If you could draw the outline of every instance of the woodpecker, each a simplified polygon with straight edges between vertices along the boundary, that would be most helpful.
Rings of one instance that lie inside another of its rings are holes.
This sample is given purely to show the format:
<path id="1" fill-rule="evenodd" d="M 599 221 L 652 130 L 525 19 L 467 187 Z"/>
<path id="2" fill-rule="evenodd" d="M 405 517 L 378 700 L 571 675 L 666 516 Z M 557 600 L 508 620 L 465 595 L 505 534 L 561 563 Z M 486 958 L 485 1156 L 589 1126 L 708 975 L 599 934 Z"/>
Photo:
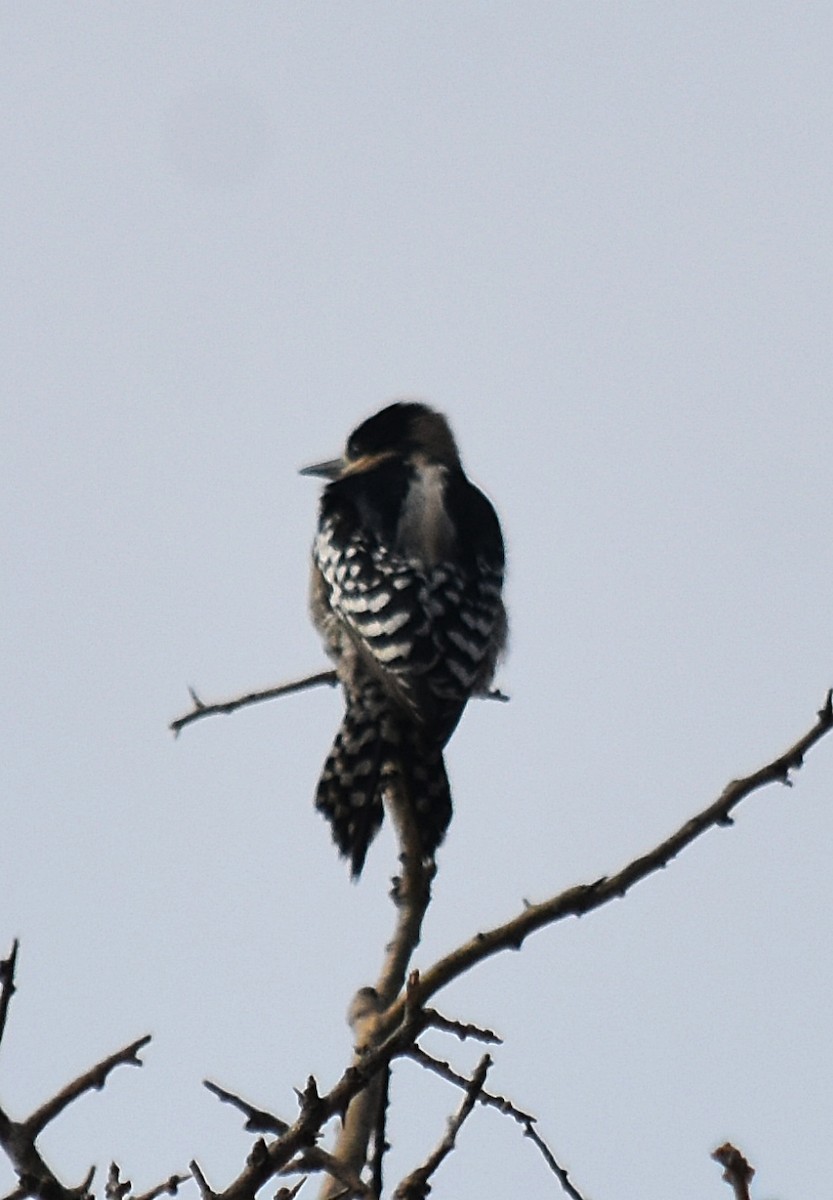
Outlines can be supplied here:
<path id="1" fill-rule="evenodd" d="M 336 666 L 346 699 L 345 714 L 317 786 L 316 807 L 329 819 L 339 852 L 350 860 L 353 878 L 359 878 L 370 843 L 383 822 L 383 793 L 394 775 L 402 778 L 415 813 L 424 859 L 432 858 L 447 829 L 453 808 L 442 754 L 470 696 L 488 688 L 506 637 L 506 615 L 501 597 L 505 559 L 500 523 L 490 501 L 466 478 L 447 418 L 420 402 L 396 402 L 367 419 L 350 434 L 343 457 L 305 468 L 302 473 L 326 477 L 314 543 L 310 598 L 311 618 Z"/>

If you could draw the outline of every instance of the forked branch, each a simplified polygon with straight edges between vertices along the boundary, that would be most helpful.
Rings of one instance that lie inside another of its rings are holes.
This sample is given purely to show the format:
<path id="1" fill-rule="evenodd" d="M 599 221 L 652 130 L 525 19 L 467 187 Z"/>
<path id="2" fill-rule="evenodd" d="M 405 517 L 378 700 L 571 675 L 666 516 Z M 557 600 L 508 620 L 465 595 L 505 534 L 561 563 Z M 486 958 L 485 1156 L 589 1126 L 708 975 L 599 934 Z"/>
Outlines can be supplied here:
<path id="1" fill-rule="evenodd" d="M 427 1066 L 426 1056 L 415 1048 L 419 1035 L 429 1026 L 439 1024 L 426 1006 L 429 999 L 453 980 L 492 955 L 508 949 L 519 949 L 530 934 L 571 915 L 582 915 L 620 897 L 640 881 L 667 865 L 678 854 L 710 828 L 731 825 L 733 809 L 754 791 L 775 782 L 790 784 L 790 774 L 802 766 L 806 753 L 833 728 L 833 695 L 830 691 L 813 726 L 786 751 L 752 774 L 729 783 L 719 797 L 649 852 L 629 862 L 614 875 L 567 889 L 540 903 L 527 906 L 508 922 L 476 935 L 422 973 L 412 972 L 406 988 L 395 991 L 405 961 L 417 942 L 425 897 L 404 921 L 400 911 L 399 936 L 405 938 L 383 970 L 379 989 L 365 989 L 362 994 L 368 1006 L 358 1014 L 367 1023 L 358 1054 L 333 1088 L 320 1097 L 312 1082 L 303 1097 L 299 1118 L 270 1144 L 261 1143 L 238 1178 L 220 1195 L 226 1200 L 249 1200 L 255 1191 L 294 1161 L 297 1166 L 331 1117 L 350 1111 L 356 1098 L 376 1085 L 380 1075 L 396 1057 L 411 1056 Z M 521 1120 L 527 1135 L 536 1143 L 568 1196 L 581 1197 L 537 1132 L 533 1119 L 507 1103 L 503 1110 Z M 344 1180 L 361 1170 L 361 1162 L 346 1163 L 340 1186 L 335 1180 L 329 1196 L 344 1195 Z M 443 1063 L 445 1078 L 467 1089 L 469 1082 Z M 500 1103 L 501 1098 L 484 1094 L 480 1083 L 474 1102 Z M 461 1023 L 445 1022 L 449 1032 L 458 1034 L 470 1028 Z M 419 880 L 418 875 L 409 881 L 418 894 L 428 881 Z M 399 835 L 407 841 L 407 820 Z M 440 1067 L 439 1059 L 432 1061 L 429 1069 Z M 741 1177 L 728 1177 L 735 1187 Z M 334 1157 L 343 1158 L 337 1145 Z M 205 1186 L 204 1196 L 213 1195 Z"/>
<path id="2" fill-rule="evenodd" d="M 138 1052 L 151 1040 L 148 1034 L 102 1060 L 67 1085 L 23 1121 L 14 1121 L 0 1107 L 0 1143 L 18 1177 L 19 1187 L 5 1200 L 21 1200 L 25 1197 L 37 1197 L 41 1200 L 87 1200 L 95 1171 L 92 1167 L 84 1180 L 76 1186 L 65 1185 L 45 1160 L 37 1146 L 37 1139 L 48 1124 L 56 1118 L 75 1100 L 88 1091 L 102 1089 L 112 1071 L 119 1065 L 143 1065 Z M 15 972 L 18 944 L 15 940 L 10 956 L 0 962 L 0 1038 L 5 1030 L 11 998 L 15 991 Z M 108 1200 L 124 1200 L 130 1194 L 130 1182 L 120 1180 L 118 1168 L 114 1164 L 104 1190 Z M 174 1194 L 188 1175 L 172 1175 L 162 1184 L 134 1200 L 154 1200 L 163 1193 Z"/>

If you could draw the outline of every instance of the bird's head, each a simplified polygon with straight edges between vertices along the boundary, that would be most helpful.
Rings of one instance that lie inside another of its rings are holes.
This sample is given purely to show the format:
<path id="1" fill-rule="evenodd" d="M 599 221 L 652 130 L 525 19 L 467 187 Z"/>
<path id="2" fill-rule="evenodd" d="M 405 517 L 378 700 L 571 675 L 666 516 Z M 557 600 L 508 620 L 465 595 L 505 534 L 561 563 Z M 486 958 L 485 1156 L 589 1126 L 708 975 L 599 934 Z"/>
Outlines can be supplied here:
<path id="1" fill-rule="evenodd" d="M 348 436 L 344 456 L 303 468 L 300 474 L 320 476 L 332 480 L 356 472 L 366 470 L 389 458 L 407 458 L 419 456 L 428 461 L 450 466 L 459 464 L 459 456 L 452 432 L 445 417 L 422 402 L 400 401 L 386 407 L 364 421 Z"/>

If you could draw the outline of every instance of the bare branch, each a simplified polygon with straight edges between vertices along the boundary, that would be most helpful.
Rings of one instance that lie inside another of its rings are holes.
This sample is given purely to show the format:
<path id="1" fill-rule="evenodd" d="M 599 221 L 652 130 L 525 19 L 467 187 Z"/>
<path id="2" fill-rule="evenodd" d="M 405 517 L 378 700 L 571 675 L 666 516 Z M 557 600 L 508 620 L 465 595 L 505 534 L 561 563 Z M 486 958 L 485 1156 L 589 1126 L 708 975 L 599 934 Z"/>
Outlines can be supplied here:
<path id="1" fill-rule="evenodd" d="M 270 1133 L 280 1136 L 289 1129 L 289 1124 L 268 1111 L 256 1108 L 237 1096 L 209 1080 L 204 1080 L 203 1085 L 223 1102 L 231 1104 L 236 1107 L 246 1115 L 247 1119 L 245 1129 L 251 1132 L 260 1133 Z"/>
<path id="2" fill-rule="evenodd" d="M 755 1173 L 751 1166 L 740 1151 L 728 1142 L 714 1150 L 711 1157 L 724 1167 L 723 1179 L 727 1181 L 733 1189 L 736 1200 L 751 1200 L 749 1185 Z"/>
<path id="3" fill-rule="evenodd" d="M 233 698 L 227 701 L 205 704 L 200 700 L 194 689 L 189 687 L 193 708 L 188 712 L 170 723 L 169 727 L 176 737 L 184 727 L 203 717 L 216 714 L 230 714 L 240 708 L 280 697 L 323 684 L 334 685 L 338 682 L 335 670 L 327 670 L 263 690 L 249 693 Z"/>
<path id="4" fill-rule="evenodd" d="M 480 961 L 504 949 L 520 947 L 529 933 L 565 917 L 590 911 L 625 893 L 631 886 L 664 865 L 708 828 L 728 823 L 732 809 L 749 793 L 773 781 L 788 781 L 790 771 L 800 766 L 806 752 L 833 727 L 833 694 L 829 694 L 815 726 L 780 757 L 749 777 L 730 783 L 718 799 L 650 853 L 627 864 L 618 874 L 589 885 L 574 887 L 541 904 L 530 906 L 508 923 L 476 937 L 434 965 L 422 975 L 413 972 L 408 987 L 383 1013 L 370 1012 L 367 1041 L 332 1089 L 322 1096 L 306 1094 L 300 1115 L 286 1133 L 268 1146 L 264 1160 L 249 1164 L 222 1194 L 225 1200 L 247 1200 L 296 1155 L 312 1145 L 329 1118 L 345 1112 L 352 1101 L 395 1058 L 409 1053 L 428 1022 L 422 1004 L 442 987 Z M 543 1144 L 530 1132 L 535 1144 Z M 581 1195 L 573 1189 L 571 1196 Z"/>
<path id="5" fill-rule="evenodd" d="M 566 1170 L 556 1160 L 552 1151 L 537 1131 L 535 1117 L 519 1108 L 512 1102 L 504 1097 L 481 1088 L 477 1098 L 480 1103 L 511 1117 L 523 1127 L 524 1133 L 538 1148 L 547 1164 L 558 1179 L 565 1193 L 573 1200 L 586 1200 L 572 1183 Z M 428 1054 L 419 1045 L 414 1045 L 405 1055 L 447 1081 L 465 1090 L 469 1087 L 471 1081 L 457 1072 L 446 1062 Z"/>
<path id="6" fill-rule="evenodd" d="M 572 1183 L 566 1170 L 558 1162 L 550 1149 L 538 1132 L 534 1121 L 529 1121 L 525 1128 L 525 1134 L 538 1148 L 550 1168 L 558 1179 L 563 1191 L 572 1200 L 585 1200 L 584 1196 Z"/>
<path id="7" fill-rule="evenodd" d="M 167 1180 L 159 1184 L 145 1192 L 134 1196 L 132 1200 L 154 1200 L 163 1195 L 177 1195 L 180 1186 L 191 1178 L 190 1174 L 180 1175 L 174 1174 Z"/>
<path id="8" fill-rule="evenodd" d="M 376 988 L 382 1008 L 387 1008 L 401 993 L 407 977 L 410 962 L 421 936 L 422 923 L 431 898 L 431 887 L 436 871 L 435 862 L 423 860 L 421 839 L 416 817 L 416 808 L 409 794 L 405 777 L 399 774 L 391 782 L 386 791 L 387 810 L 393 822 L 401 849 L 400 858 L 403 873 L 393 881 L 392 895 L 398 909 L 398 917 L 393 939 L 388 946 Z"/>
<path id="9" fill-rule="evenodd" d="M 403 1055 L 463 1090 L 467 1089 L 470 1083 L 469 1079 L 455 1070 L 448 1062 L 431 1055 L 416 1043 L 406 1051 Z M 521 1110 L 505 1097 L 481 1088 L 478 1099 L 485 1106 L 494 1108 L 500 1112 L 510 1116 L 524 1126 L 536 1120 L 534 1116 Z"/>
<path id="10" fill-rule="evenodd" d="M 24 1125 L 10 1121 L 4 1113 L 0 1112 L 0 1144 L 7 1155 L 19 1179 L 20 1185 L 6 1200 L 17 1200 L 24 1197 L 38 1197 L 42 1200 L 91 1200 L 90 1189 L 96 1167 L 91 1167 L 82 1183 L 74 1187 L 64 1185 L 47 1165 L 36 1148 L 34 1141 L 27 1133 Z"/>
<path id="11" fill-rule="evenodd" d="M 401 992 L 412 955 L 420 940 L 422 924 L 431 896 L 431 884 L 435 871 L 434 863 L 424 861 L 414 805 L 404 776 L 399 773 L 390 777 L 385 790 L 387 810 L 394 824 L 401 851 L 402 875 L 394 880 L 393 897 L 397 907 L 397 920 L 394 935 L 388 946 L 376 987 L 361 989 L 354 1003 L 350 1018 L 356 1052 L 355 1064 L 382 1040 L 378 1017 Z M 360 1173 L 368 1159 L 368 1149 L 374 1134 L 385 1127 L 384 1115 L 380 1110 L 387 1102 L 387 1067 L 385 1063 L 385 1069 L 353 1099 L 345 1115 L 342 1130 L 332 1153 L 355 1174 Z M 378 1184 L 381 1178 L 381 1165 L 386 1146 L 383 1131 L 375 1143 L 373 1169 Z M 338 1187 L 343 1181 L 332 1175 L 320 1192 L 321 1200 L 333 1200 Z"/>
<path id="12" fill-rule="evenodd" d="M 429 1182 L 431 1177 L 455 1147 L 457 1136 L 462 1126 L 473 1110 L 481 1092 L 491 1061 L 488 1055 L 484 1055 L 481 1060 L 466 1088 L 466 1094 L 456 1114 L 449 1120 L 446 1133 L 435 1149 L 429 1154 L 424 1163 L 403 1179 L 395 1190 L 393 1200 L 424 1200 L 432 1188 Z"/>
<path id="13" fill-rule="evenodd" d="M 324 1125 L 333 1116 L 345 1113 L 354 1097 L 366 1090 L 392 1059 L 404 1053 L 425 1026 L 424 1014 L 418 1009 L 408 1009 L 400 1025 L 380 1043 L 373 1036 L 372 1045 L 365 1053 L 356 1055 L 353 1061 L 330 1091 L 320 1097 L 312 1079 L 303 1095 L 299 1117 L 285 1134 L 269 1145 L 263 1161 L 249 1162 L 241 1173 L 221 1194 L 224 1200 L 249 1200 L 273 1176 L 280 1172 L 293 1157 L 314 1143 Z"/>
<path id="14" fill-rule="evenodd" d="M 132 1184 L 129 1179 L 121 1180 L 119 1165 L 113 1162 L 110 1167 L 107 1181 L 105 1185 L 105 1196 L 106 1200 L 135 1200 L 154 1200 L 163 1195 L 176 1195 L 181 1185 L 192 1177 L 188 1175 L 171 1175 L 169 1179 L 138 1195 L 131 1196 Z"/>
<path id="15" fill-rule="evenodd" d="M 485 1044 L 498 1045 L 502 1044 L 503 1039 L 493 1031 L 470 1023 L 464 1023 L 447 1018 L 434 1009 L 426 1008 L 424 1012 L 429 1026 L 438 1030 L 454 1034 L 461 1041 L 471 1039 L 479 1041 Z"/>
<path id="16" fill-rule="evenodd" d="M 19 942 L 16 938 L 13 942 L 11 951 L 8 957 L 0 962 L 0 1043 L 2 1040 L 6 1023 L 8 1010 L 11 998 L 16 989 L 15 982 L 15 975 L 17 956 L 19 948 Z"/>
<path id="17" fill-rule="evenodd" d="M 47 1124 L 58 1115 L 75 1099 L 90 1089 L 103 1087 L 111 1071 L 121 1063 L 141 1065 L 137 1052 L 151 1039 L 147 1035 L 104 1060 L 69 1084 L 22 1123 L 13 1121 L 0 1108 L 0 1143 L 18 1176 L 20 1187 L 13 1195 L 35 1196 L 52 1200 L 87 1200 L 95 1169 L 91 1168 L 85 1180 L 78 1186 L 70 1187 L 62 1183 L 44 1160 L 36 1145 L 37 1138 Z M 5 989 L 11 986 L 16 945 L 11 959 L 6 961 Z"/>
<path id="18" fill-rule="evenodd" d="M 383 1193 L 384 1177 L 384 1158 L 390 1147 L 387 1137 L 387 1122 L 390 1097 L 391 1070 L 389 1065 L 383 1073 L 376 1119 L 371 1135 L 368 1163 L 373 1191 L 376 1197 L 381 1197 Z"/>
<path id="19" fill-rule="evenodd" d="M 220 714 L 231 714 L 238 709 L 325 684 L 335 686 L 338 682 L 336 670 L 330 669 L 265 689 L 244 694 L 225 701 L 206 704 L 199 697 L 193 687 L 188 688 L 193 708 L 170 723 L 169 727 L 176 737 L 184 727 L 206 716 Z M 497 688 L 484 693 L 479 693 L 477 698 L 508 702 L 509 697 Z"/>
<path id="20" fill-rule="evenodd" d="M 581 916 L 625 895 L 631 887 L 667 865 L 685 848 L 710 828 L 732 825 L 732 810 L 752 792 L 774 782 L 790 784 L 790 772 L 801 767 L 807 752 L 833 728 L 833 693 L 831 689 L 812 728 L 784 753 L 751 775 L 731 782 L 716 800 L 648 853 L 631 861 L 615 875 L 570 888 L 539 904 L 526 905 L 523 911 L 505 924 L 478 934 L 421 975 L 411 1002 L 422 1004 L 448 983 L 488 957 L 508 949 L 518 950 L 531 933 L 569 916 Z M 401 996 L 384 1015 L 385 1027 L 393 1028 L 401 1018 L 406 1002 Z"/>
<path id="21" fill-rule="evenodd" d="M 73 1101 L 89 1090 L 100 1090 L 104 1086 L 109 1075 L 116 1066 L 124 1064 L 142 1067 L 142 1062 L 138 1057 L 138 1051 L 150 1042 L 151 1036 L 145 1035 L 102 1061 L 70 1083 L 22 1123 L 27 1135 L 34 1140 L 47 1124 L 57 1116 Z"/>
<path id="22" fill-rule="evenodd" d="M 326 1172 L 338 1181 L 339 1187 L 335 1190 L 337 1195 L 345 1200 L 349 1197 L 358 1197 L 362 1200 L 377 1200 L 371 1188 L 362 1181 L 358 1174 L 337 1158 L 320 1147 L 313 1146 L 283 1169 L 283 1174 Z"/>

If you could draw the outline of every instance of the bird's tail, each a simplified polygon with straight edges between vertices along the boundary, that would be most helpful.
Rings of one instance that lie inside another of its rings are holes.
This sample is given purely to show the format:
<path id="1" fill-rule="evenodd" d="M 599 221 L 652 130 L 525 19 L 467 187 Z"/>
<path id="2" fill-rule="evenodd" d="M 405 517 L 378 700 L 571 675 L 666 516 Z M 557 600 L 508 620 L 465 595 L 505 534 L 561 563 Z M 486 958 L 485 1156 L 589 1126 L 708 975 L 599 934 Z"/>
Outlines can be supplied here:
<path id="1" fill-rule="evenodd" d="M 443 839 L 451 817 L 451 796 L 441 748 L 425 745 L 412 725 L 401 725 L 390 711 L 389 702 L 379 685 L 366 680 L 362 688 L 348 694 L 345 714 L 321 774 L 316 795 L 316 807 L 330 822 L 333 838 L 341 854 L 350 861 L 353 879 L 360 877 L 369 846 L 383 822 L 383 792 L 393 777 L 402 774 L 413 806 L 424 857 L 431 857 Z"/>
<path id="2" fill-rule="evenodd" d="M 409 725 L 403 736 L 400 751 L 400 764 L 414 811 L 415 821 L 421 843 L 423 858 L 432 858 L 445 836 L 452 814 L 452 806 L 449 782 L 444 761 L 442 747 L 434 743 L 427 743 L 419 737 L 419 729 Z"/>

